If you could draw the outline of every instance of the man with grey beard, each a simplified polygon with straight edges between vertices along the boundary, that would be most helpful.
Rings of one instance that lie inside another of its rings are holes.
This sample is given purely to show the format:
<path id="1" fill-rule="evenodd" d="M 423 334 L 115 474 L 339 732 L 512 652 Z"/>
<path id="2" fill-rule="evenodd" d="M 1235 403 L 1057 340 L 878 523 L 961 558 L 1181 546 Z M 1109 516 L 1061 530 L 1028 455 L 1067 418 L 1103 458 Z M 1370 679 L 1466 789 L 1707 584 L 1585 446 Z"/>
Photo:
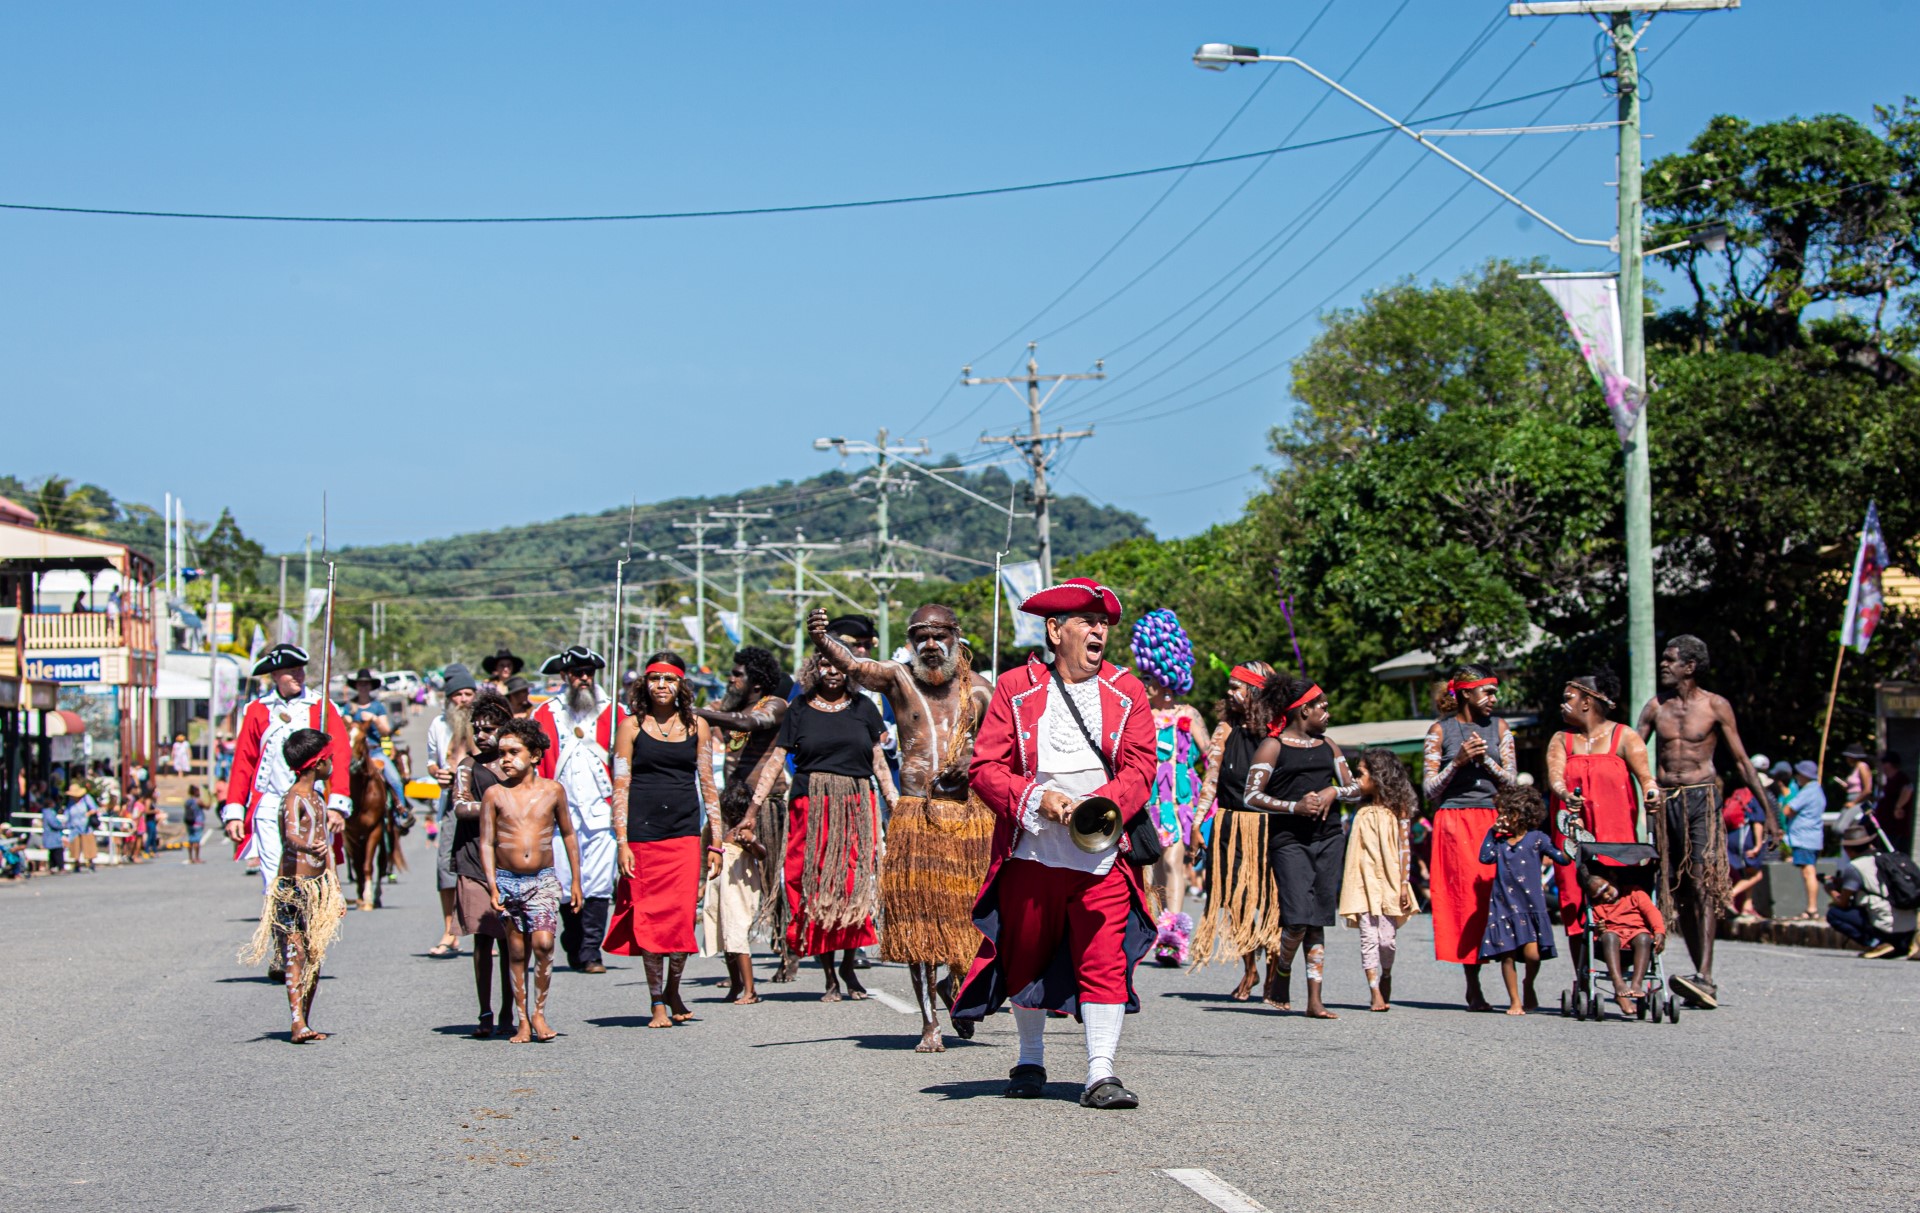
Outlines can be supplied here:
<path id="1" fill-rule="evenodd" d="M 437 882 L 444 919 L 442 939 L 427 954 L 442 959 L 459 955 L 460 936 L 455 919 L 457 876 L 454 866 L 453 834 L 455 830 L 450 792 L 456 767 L 473 748 L 470 709 L 478 684 L 465 664 L 453 663 L 445 669 L 441 689 L 446 707 L 441 715 L 429 724 L 427 740 L 427 773 L 443 788 L 438 805 Z"/>
<path id="2" fill-rule="evenodd" d="M 970 917 L 989 864 L 994 816 L 970 791 L 967 776 L 974 730 L 992 693 L 989 684 L 973 672 L 962 650 L 957 620 L 950 608 L 930 603 L 909 618 L 907 633 L 912 656 L 908 663 L 870 660 L 857 655 L 830 633 L 827 612 L 816 608 L 807 621 L 816 648 L 858 686 L 883 694 L 892 706 L 899 731 L 900 795 L 888 825 L 880 885 L 883 914 L 882 959 L 907 964 L 922 1017 L 922 1033 L 916 1052 L 945 1051 L 934 1007 L 936 992 L 949 1003 L 982 938 Z M 948 965 L 947 981 L 936 985 L 935 968 Z M 961 1036 L 971 1036 L 970 1025 L 955 1025 Z"/>
<path id="3" fill-rule="evenodd" d="M 613 743 L 624 712 L 602 695 L 594 679 L 607 663 L 599 654 L 577 644 L 544 662 L 540 673 L 564 677 L 565 691 L 538 706 L 531 717 L 547 736 L 550 744 L 539 758 L 538 775 L 563 785 L 580 854 L 582 903 L 577 911 L 563 904 L 560 941 L 573 971 L 589 974 L 606 973 L 601 957 L 616 870 L 618 845 L 612 829 Z M 569 876 L 561 850 L 555 848 L 563 888 Z"/>

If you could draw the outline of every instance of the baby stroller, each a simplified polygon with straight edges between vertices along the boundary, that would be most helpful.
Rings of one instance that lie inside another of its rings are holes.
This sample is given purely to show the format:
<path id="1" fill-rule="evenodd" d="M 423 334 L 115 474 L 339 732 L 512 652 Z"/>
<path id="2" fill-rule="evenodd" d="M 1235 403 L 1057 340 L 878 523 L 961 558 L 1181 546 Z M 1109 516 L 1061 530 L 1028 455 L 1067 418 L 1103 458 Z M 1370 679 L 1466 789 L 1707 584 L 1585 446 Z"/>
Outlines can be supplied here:
<path id="1" fill-rule="evenodd" d="M 1574 861 L 1572 866 L 1578 880 L 1585 872 L 1633 873 L 1657 883 L 1663 877 L 1658 848 L 1641 842 L 1598 842 L 1578 813 L 1563 809 L 1557 822 Z M 1597 944 L 1600 930 L 1584 888 L 1580 910 L 1585 946 L 1570 948 L 1574 955 L 1575 978 L 1573 986 L 1561 995 L 1561 1015 L 1600 1023 L 1605 1013 L 1605 1001 L 1597 988 L 1606 975 Z M 1645 994 L 1636 1001 L 1636 1018 L 1644 1021 L 1678 1023 L 1681 1003 L 1667 990 L 1662 952 L 1654 951 L 1648 968 Z"/>

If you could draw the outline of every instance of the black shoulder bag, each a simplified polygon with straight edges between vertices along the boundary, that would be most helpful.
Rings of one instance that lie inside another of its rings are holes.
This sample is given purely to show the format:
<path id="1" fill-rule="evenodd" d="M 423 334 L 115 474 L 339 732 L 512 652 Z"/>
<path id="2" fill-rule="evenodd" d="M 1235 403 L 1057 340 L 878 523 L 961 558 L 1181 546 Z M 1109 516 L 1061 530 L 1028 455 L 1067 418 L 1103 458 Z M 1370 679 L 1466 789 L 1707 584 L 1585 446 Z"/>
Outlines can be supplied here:
<path id="1" fill-rule="evenodd" d="M 1130 862 L 1140 867 L 1147 867 L 1159 862 L 1165 852 L 1151 815 L 1143 811 L 1137 815 L 1133 823 L 1125 829 L 1119 842 L 1120 853 Z M 1057 668 L 1048 666 L 1056 687 L 1077 727 L 1099 760 L 1109 781 L 1115 777 L 1114 768 L 1083 719 Z"/>

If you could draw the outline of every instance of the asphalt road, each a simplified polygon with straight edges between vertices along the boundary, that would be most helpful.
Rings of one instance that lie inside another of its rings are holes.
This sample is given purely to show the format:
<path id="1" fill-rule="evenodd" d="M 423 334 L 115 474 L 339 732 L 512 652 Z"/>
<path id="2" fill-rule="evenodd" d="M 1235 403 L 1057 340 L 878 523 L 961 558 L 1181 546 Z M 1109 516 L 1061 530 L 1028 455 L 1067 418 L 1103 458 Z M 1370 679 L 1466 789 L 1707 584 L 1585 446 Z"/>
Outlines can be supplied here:
<path id="1" fill-rule="evenodd" d="M 694 1024 L 652 1032 L 640 967 L 619 957 L 604 977 L 557 973 L 548 1014 L 562 1036 L 542 1046 L 473 1041 L 470 961 L 426 959 L 439 919 L 424 840 L 415 834 L 413 874 L 388 889 L 385 910 L 350 915 L 315 1006 L 327 1043 L 291 1047 L 282 991 L 233 961 L 259 910 L 258 882 L 223 860 L 192 869 L 171 858 L 134 869 L 0 886 L 0 1019 L 9 1040 L 0 1207 L 18 1209 L 318 1210 L 833 1209 L 1208 1209 L 1160 1169 L 1203 1167 L 1270 1209 L 1912 1209 L 1919 963 L 1863 963 L 1846 954 L 1728 944 L 1721 963 L 1725 1008 L 1667 1026 L 1468 1014 L 1458 1006 L 1459 970 L 1434 964 L 1423 919 L 1407 928 L 1394 1013 L 1365 1014 L 1355 931 L 1331 932 L 1331 1024 L 1275 1014 L 1225 998 L 1233 972 L 1142 970 L 1143 1013 L 1128 1021 L 1118 1071 L 1144 1098 L 1135 1113 L 1094 1113 L 1073 1103 L 1084 1063 L 1076 1024 L 1051 1026 L 1052 1099 L 1023 1103 L 998 1098 L 1015 1049 L 1007 1016 L 937 1057 L 912 1054 L 915 1019 L 879 1000 L 820 1004 L 817 969 L 750 1009 L 718 1002 L 719 962 L 692 961 Z M 908 1005 L 904 970 L 877 966 L 868 981 Z M 1542 992 L 1556 996 L 1569 971 L 1563 959 L 1544 970 Z"/>

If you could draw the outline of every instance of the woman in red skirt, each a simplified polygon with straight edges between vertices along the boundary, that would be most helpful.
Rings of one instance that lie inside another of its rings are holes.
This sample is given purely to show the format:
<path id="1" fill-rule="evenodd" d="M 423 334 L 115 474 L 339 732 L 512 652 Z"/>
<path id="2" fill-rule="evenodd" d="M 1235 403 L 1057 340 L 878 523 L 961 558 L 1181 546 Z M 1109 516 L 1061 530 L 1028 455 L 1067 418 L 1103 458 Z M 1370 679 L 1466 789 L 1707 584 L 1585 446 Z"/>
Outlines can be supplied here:
<path id="1" fill-rule="evenodd" d="M 802 696 L 792 704 L 783 720 L 772 759 L 766 763 L 742 827 L 753 827 L 789 754 L 795 759 L 784 865 L 788 951 L 795 957 L 820 956 L 827 986 L 822 1001 L 841 1001 L 841 982 L 852 999 L 868 997 L 854 968 L 854 950 L 875 943 L 873 915 L 877 907 L 880 823 L 876 784 L 891 806 L 896 795 L 882 747 L 885 726 L 878 710 L 865 696 L 851 693 L 846 674 L 822 656 L 808 663 L 801 675 Z"/>
<path id="2" fill-rule="evenodd" d="M 642 956 L 651 998 L 651 1028 L 664 1028 L 693 1019 L 678 988 L 687 955 L 697 949 L 694 928 L 703 867 L 711 875 L 717 869 L 720 821 L 707 722 L 692 715 L 693 696 L 682 657 L 664 650 L 649 657 L 615 741 L 613 816 L 620 876 L 604 949 L 617 954 Z M 703 829 L 708 843 L 703 864 Z"/>
<path id="3" fill-rule="evenodd" d="M 1486 927 L 1494 869 L 1479 860 L 1481 845 L 1495 821 L 1494 797 L 1497 790 L 1517 782 L 1514 740 L 1504 720 L 1491 715 L 1497 699 L 1497 678 L 1484 666 L 1469 664 L 1456 669 L 1435 703 L 1441 715 L 1425 738 L 1423 790 L 1433 817 L 1430 897 L 1437 961 L 1466 965 L 1466 1002 L 1470 1010 L 1492 1010 L 1481 989 L 1479 943 Z"/>

